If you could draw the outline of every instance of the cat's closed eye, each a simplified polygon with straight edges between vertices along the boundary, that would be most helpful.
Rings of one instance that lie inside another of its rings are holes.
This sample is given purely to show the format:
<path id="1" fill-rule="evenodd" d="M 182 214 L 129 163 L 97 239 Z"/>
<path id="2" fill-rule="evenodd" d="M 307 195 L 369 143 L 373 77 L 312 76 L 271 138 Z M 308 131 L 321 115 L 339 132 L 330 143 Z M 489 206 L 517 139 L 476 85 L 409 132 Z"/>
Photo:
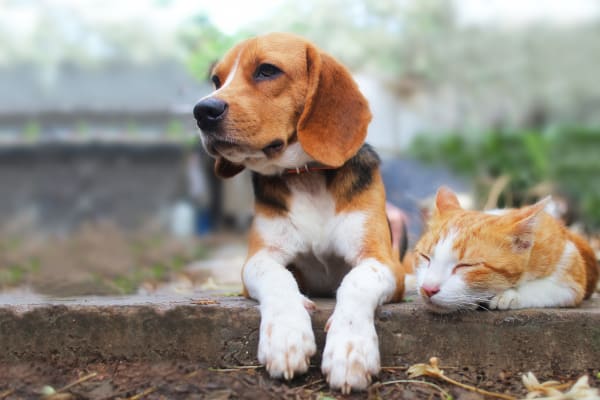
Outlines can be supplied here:
<path id="1" fill-rule="evenodd" d="M 424 267 L 429 268 L 429 263 L 430 265 L 431 260 L 428 255 L 424 254 L 419 251 L 417 251 L 418 260 L 417 258 L 416 262 L 417 260 L 417 265 L 421 265 Z"/>
<path id="2" fill-rule="evenodd" d="M 458 270 L 462 268 L 467 268 L 476 266 L 480 264 L 481 263 L 460 263 L 456 265 L 455 265 L 452 271 L 452 274 L 455 274 L 457 271 Z"/>

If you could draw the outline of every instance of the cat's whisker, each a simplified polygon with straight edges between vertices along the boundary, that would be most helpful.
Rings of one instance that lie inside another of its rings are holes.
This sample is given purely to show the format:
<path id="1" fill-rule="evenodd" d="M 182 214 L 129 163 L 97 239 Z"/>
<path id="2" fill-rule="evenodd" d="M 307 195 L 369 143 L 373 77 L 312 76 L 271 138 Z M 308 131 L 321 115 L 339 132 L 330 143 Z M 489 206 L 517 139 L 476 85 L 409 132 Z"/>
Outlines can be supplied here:
<path id="1" fill-rule="evenodd" d="M 462 302 L 457 305 L 460 307 L 462 307 L 471 309 L 472 307 L 473 306 L 478 307 L 478 303 L 466 302 Z"/>
<path id="2" fill-rule="evenodd" d="M 489 295 L 479 295 L 465 294 L 463 295 L 445 295 L 443 298 L 443 302 L 453 306 L 451 307 L 460 312 L 471 311 L 477 309 L 483 309 L 487 311 L 491 311 L 485 306 L 489 301 Z"/>

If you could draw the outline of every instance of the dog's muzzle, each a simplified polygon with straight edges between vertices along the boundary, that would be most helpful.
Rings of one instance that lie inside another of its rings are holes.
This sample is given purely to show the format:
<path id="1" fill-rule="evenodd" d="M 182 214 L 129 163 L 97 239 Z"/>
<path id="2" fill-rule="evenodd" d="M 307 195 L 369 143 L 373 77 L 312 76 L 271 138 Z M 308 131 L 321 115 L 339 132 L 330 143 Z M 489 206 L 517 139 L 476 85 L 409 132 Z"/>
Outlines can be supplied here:
<path id="1" fill-rule="evenodd" d="M 209 97 L 202 100 L 196 104 L 193 110 L 193 114 L 197 122 L 199 128 L 206 133 L 210 133 L 216 130 L 221 122 L 227 114 L 228 108 L 228 104 L 223 100 L 213 97 Z"/>

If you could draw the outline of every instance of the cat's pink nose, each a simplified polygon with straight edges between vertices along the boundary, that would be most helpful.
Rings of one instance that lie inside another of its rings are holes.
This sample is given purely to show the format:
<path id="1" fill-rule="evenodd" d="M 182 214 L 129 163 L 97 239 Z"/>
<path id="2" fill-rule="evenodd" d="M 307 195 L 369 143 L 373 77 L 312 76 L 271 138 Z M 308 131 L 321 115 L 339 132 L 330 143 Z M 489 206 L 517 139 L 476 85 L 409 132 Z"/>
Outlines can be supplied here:
<path id="1" fill-rule="evenodd" d="M 429 298 L 436 294 L 440 291 L 440 287 L 438 286 L 429 286 L 423 285 L 420 290 L 421 290 L 422 295 L 423 295 Z"/>

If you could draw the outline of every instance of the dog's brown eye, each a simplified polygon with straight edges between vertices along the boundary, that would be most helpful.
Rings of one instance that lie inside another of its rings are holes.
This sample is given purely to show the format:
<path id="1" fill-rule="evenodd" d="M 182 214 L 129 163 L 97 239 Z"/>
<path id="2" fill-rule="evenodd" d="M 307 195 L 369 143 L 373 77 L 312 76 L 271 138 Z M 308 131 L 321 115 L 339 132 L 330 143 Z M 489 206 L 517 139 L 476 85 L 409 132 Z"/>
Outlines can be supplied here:
<path id="1" fill-rule="evenodd" d="M 221 85 L 221 83 L 219 77 L 217 75 L 213 75 L 211 78 L 212 81 L 215 87 L 215 89 L 219 89 Z"/>
<path id="2" fill-rule="evenodd" d="M 284 146 L 284 142 L 281 140 L 275 140 L 261 150 L 269 157 L 274 156 L 282 150 Z"/>
<path id="3" fill-rule="evenodd" d="M 281 74 L 283 72 L 279 68 L 271 64 L 265 63 L 260 65 L 259 65 L 255 72 L 254 77 L 257 80 L 265 80 L 272 79 Z"/>

